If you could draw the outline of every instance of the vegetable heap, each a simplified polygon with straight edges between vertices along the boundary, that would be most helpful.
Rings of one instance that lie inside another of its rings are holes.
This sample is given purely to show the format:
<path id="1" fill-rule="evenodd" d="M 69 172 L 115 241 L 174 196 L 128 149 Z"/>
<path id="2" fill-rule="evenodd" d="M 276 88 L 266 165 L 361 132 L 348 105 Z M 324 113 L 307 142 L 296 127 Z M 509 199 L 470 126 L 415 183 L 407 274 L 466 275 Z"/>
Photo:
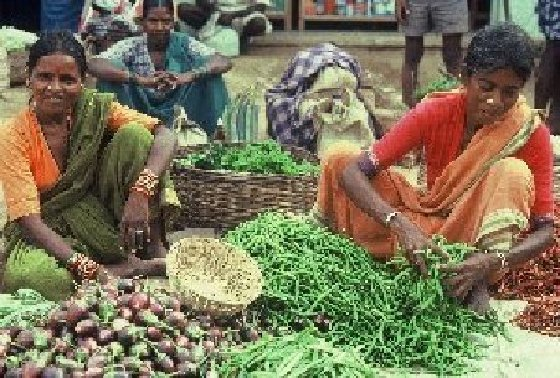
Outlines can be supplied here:
<path id="1" fill-rule="evenodd" d="M 272 140 L 249 144 L 242 147 L 226 146 L 219 144 L 213 144 L 206 150 L 200 153 L 196 153 L 184 158 L 178 160 L 181 166 L 192 166 L 198 169 L 213 170 L 226 170 L 240 172 L 247 172 L 263 174 L 310 175 L 318 175 L 320 170 L 319 166 L 306 161 L 299 162 L 294 160 L 290 153 L 283 150 L 279 144 Z"/>
<path id="2" fill-rule="evenodd" d="M 265 377 L 278 378 L 282 377 L 299 378 L 334 378 L 357 377 L 375 377 L 374 369 L 367 364 L 356 350 L 352 348 L 339 348 L 317 336 L 315 331 L 309 328 L 302 332 L 273 337 L 273 336 L 266 334 L 257 342 L 231 354 L 219 369 L 220 376 L 227 377 Z"/>
<path id="3" fill-rule="evenodd" d="M 51 301 L 47 301 L 41 294 L 34 290 L 28 289 L 19 289 L 13 294 L 0 294 L 0 328 L 15 326 L 27 329 L 33 327 L 42 321 L 46 321 L 51 311 L 57 308 L 57 304 Z"/>
<path id="4" fill-rule="evenodd" d="M 62 303 L 59 309 L 53 312 L 44 327 L 25 330 L 18 327 L 11 327 L 0 330 L 0 376 L 11 377 L 29 376 L 58 377 L 69 374 L 73 377 L 167 377 L 177 374 L 182 377 L 215 377 L 217 364 L 223 359 L 222 349 L 235 347 L 243 342 L 254 341 L 258 338 L 259 333 L 253 325 L 240 317 L 212 318 L 208 314 L 191 312 L 182 307 L 176 298 L 168 295 L 162 290 L 147 292 L 132 281 L 123 279 L 114 284 L 105 286 L 93 285 L 82 290 L 76 297 Z"/>
<path id="5" fill-rule="evenodd" d="M 423 99 L 429 94 L 433 92 L 443 92 L 451 90 L 458 87 L 460 83 L 455 77 L 449 74 L 443 74 L 442 76 L 430 83 L 425 87 L 417 89 L 415 93 L 415 97 L 417 101 L 421 101 Z"/>
<path id="6" fill-rule="evenodd" d="M 493 335 L 505 331 L 504 325 L 497 320 L 495 312 L 482 317 L 464 308 L 443 293 L 440 273 L 436 267 L 437 257 L 429 255 L 429 277 L 423 280 L 401 255 L 388 263 L 375 262 L 365 250 L 344 237 L 332 233 L 308 220 L 275 213 L 263 213 L 254 220 L 244 223 L 226 235 L 227 241 L 244 249 L 259 263 L 264 279 L 263 293 L 252 306 L 268 321 L 267 327 L 290 327 L 295 330 L 302 330 L 312 322 L 325 332 L 324 337 L 338 346 L 353 346 L 359 349 L 366 361 L 376 367 L 422 367 L 441 374 L 461 373 L 469 370 L 467 359 L 481 357 L 480 344 L 473 339 L 472 334 Z M 452 261 L 461 261 L 471 250 L 465 245 L 448 245 L 439 240 L 440 245 L 453 257 Z"/>

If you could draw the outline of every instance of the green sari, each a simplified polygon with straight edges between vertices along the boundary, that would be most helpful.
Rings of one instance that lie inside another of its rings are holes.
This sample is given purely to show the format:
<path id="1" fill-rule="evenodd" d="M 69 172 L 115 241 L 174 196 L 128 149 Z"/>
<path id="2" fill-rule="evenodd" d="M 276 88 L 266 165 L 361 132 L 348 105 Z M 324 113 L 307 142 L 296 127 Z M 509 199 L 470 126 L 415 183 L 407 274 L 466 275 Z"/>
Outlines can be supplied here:
<path id="1" fill-rule="evenodd" d="M 70 137 L 67 168 L 55 186 L 41 195 L 41 216 L 44 222 L 61 236 L 70 241 L 74 248 L 86 254 L 99 263 L 115 263 L 123 260 L 126 254 L 118 248 L 118 227 L 128 191 L 145 165 L 153 140 L 152 134 L 143 126 L 136 124 L 125 125 L 114 134 L 107 129 L 107 117 L 114 95 L 98 93 L 94 90 L 84 89 L 74 111 L 78 115 Z M 68 271 L 44 250 L 34 246 L 17 224 L 13 222 L 7 225 L 5 230 L 8 257 L 4 274 L 4 290 L 12 293 L 21 288 L 30 288 L 38 291 L 47 299 L 56 300 L 68 297 L 74 291 L 74 283 Z"/>

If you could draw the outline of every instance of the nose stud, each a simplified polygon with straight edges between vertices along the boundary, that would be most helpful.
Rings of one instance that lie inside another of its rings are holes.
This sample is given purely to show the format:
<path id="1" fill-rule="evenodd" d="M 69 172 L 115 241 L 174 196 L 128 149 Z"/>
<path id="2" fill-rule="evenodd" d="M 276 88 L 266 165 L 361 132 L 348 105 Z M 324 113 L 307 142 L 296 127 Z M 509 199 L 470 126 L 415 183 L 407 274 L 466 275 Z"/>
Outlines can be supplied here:
<path id="1" fill-rule="evenodd" d="M 495 103 L 493 102 L 495 101 L 491 98 L 490 98 L 485 101 L 489 104 Z"/>
<path id="2" fill-rule="evenodd" d="M 50 85 L 48 85 L 47 88 L 48 90 L 52 90 L 52 86 Z"/>

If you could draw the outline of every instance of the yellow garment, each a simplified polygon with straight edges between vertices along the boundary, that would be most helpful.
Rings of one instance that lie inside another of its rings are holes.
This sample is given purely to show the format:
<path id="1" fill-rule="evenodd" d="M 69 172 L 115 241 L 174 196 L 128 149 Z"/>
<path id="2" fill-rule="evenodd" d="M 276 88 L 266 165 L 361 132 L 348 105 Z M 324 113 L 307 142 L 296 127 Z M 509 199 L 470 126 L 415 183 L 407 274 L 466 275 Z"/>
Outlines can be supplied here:
<path id="1" fill-rule="evenodd" d="M 373 140 L 373 135 L 369 126 L 369 115 L 363 103 L 356 97 L 357 80 L 353 73 L 343 68 L 329 66 L 322 70 L 314 84 L 310 89 L 306 97 L 299 106 L 300 117 L 304 118 L 312 116 L 315 128 L 318 134 L 318 155 L 320 159 L 326 158 L 331 152 L 350 151 L 357 151 L 370 145 Z M 332 111 L 328 112 L 332 93 L 338 93 L 340 98 L 333 99 Z"/>

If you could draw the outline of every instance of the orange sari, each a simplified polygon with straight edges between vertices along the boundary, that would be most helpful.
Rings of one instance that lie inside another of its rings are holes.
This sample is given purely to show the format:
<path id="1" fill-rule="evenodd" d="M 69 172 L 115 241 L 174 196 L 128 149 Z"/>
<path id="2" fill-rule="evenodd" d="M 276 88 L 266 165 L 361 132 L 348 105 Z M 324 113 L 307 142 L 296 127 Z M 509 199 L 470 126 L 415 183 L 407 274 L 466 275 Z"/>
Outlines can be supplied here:
<path id="1" fill-rule="evenodd" d="M 527 141 L 539 124 L 538 120 L 522 98 L 509 111 L 503 119 L 480 129 L 463 152 L 445 168 L 425 195 L 414 188 L 399 174 L 388 169 L 380 172 L 370 180 L 371 184 L 386 202 L 406 216 L 428 234 L 441 234 L 450 241 L 484 245 L 484 248 L 509 249 L 513 240 L 506 231 L 513 230 L 517 232 L 527 228 L 530 211 L 535 199 L 534 181 L 531 172 L 524 161 L 512 157 Z M 323 219 L 336 231 L 345 234 L 380 258 L 392 258 L 397 248 L 397 238 L 389 229 L 359 209 L 346 194 L 340 179 L 342 173 L 352 155 L 348 154 L 332 155 L 324 164 L 320 181 L 317 208 L 319 218 Z M 487 240 L 492 240 L 492 245 L 488 246 Z"/>

